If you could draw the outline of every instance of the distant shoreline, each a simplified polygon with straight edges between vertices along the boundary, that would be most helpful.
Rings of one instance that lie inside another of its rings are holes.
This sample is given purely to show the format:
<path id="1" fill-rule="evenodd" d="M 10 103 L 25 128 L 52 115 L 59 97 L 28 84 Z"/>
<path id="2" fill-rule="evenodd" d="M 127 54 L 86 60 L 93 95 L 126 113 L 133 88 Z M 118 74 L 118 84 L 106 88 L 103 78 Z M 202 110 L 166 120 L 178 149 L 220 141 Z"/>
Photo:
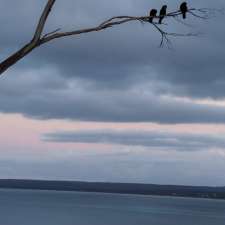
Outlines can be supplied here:
<path id="1" fill-rule="evenodd" d="M 124 183 L 118 183 L 96 182 L 67 181 L 34 180 L 29 180 L 7 179 L 0 179 L 0 189 L 11 189 L 34 190 L 65 191 L 88 192 L 102 193 L 123 194 L 149 195 L 154 196 L 190 197 L 193 198 L 216 199 L 221 199 L 225 200 L 225 187 L 215 187 L 199 186 L 165 185 L 146 184 Z"/>

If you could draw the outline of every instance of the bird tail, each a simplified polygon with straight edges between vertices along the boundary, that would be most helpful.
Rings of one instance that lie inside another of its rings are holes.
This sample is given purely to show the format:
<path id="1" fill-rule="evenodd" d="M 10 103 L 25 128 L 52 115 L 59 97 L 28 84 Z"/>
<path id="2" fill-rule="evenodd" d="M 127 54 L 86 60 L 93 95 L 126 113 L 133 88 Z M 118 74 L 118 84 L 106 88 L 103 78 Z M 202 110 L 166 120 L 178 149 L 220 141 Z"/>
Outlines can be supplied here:
<path id="1" fill-rule="evenodd" d="M 160 17 L 159 20 L 159 24 L 161 24 L 163 19 L 163 17 Z"/>
<path id="2" fill-rule="evenodd" d="M 153 17 L 150 17 L 149 19 L 149 23 L 152 23 L 153 21 Z"/>
<path id="3" fill-rule="evenodd" d="M 183 13 L 183 19 L 186 19 L 186 13 Z"/>

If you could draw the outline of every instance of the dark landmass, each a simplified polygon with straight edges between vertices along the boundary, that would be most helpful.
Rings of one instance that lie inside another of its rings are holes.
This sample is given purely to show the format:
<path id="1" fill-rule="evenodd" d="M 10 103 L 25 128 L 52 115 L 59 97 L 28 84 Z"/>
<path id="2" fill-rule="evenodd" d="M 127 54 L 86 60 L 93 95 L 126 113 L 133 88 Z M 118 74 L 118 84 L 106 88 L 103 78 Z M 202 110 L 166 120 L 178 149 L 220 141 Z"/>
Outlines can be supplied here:
<path id="1" fill-rule="evenodd" d="M 16 180 L 0 179 L 0 188 L 19 189 L 45 190 L 66 191 L 75 191 L 90 192 L 109 193 L 132 194 L 150 195 L 167 196 L 187 197 L 202 198 L 225 199 L 225 187 L 205 187 L 187 186 L 165 185 L 142 184 L 126 183 L 116 183 L 90 182 L 68 181 L 56 181 L 34 180 Z"/>

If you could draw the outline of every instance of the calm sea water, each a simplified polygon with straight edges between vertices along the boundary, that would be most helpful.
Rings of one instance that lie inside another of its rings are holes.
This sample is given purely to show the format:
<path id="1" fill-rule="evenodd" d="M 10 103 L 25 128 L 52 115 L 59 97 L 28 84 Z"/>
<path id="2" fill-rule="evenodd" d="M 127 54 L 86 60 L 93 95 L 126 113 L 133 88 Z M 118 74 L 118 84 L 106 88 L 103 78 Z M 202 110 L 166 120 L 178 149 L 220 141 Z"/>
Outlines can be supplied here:
<path id="1" fill-rule="evenodd" d="M 0 190 L 0 225 L 225 225 L 225 201 L 197 199 L 162 197 L 156 197 L 129 195 L 88 193 L 70 192 L 40 191 L 12 190 Z"/>

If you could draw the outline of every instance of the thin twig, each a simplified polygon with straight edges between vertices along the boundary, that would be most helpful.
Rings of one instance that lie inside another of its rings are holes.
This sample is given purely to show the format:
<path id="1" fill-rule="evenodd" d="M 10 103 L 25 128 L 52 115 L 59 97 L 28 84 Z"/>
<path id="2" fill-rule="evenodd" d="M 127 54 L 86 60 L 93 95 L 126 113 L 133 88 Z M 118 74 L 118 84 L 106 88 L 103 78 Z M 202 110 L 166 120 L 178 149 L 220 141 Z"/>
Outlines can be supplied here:
<path id="1" fill-rule="evenodd" d="M 42 38 L 45 38 L 61 30 L 61 28 L 59 28 L 51 32 L 47 33 L 45 35 L 44 34 Z"/>

